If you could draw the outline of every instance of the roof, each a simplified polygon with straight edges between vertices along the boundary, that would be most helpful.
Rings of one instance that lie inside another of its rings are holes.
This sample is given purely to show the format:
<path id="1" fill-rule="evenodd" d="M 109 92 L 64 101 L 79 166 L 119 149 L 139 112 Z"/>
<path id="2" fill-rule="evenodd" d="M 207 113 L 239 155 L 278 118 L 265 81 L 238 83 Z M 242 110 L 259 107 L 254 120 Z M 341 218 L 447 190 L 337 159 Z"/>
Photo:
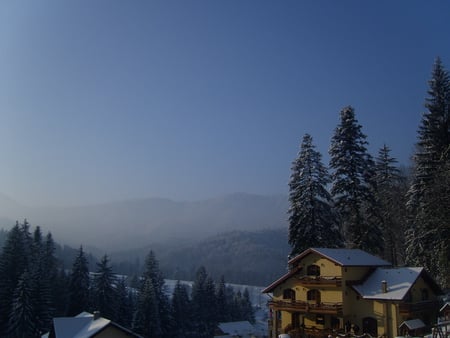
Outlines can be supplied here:
<path id="1" fill-rule="evenodd" d="M 450 302 L 446 302 L 441 308 L 439 311 L 439 312 L 443 312 L 444 310 L 448 308 L 450 309 Z"/>
<path id="2" fill-rule="evenodd" d="M 264 293 L 269 293 L 273 291 L 277 286 L 285 281 L 294 275 L 302 269 L 302 267 L 298 267 L 291 270 L 287 273 L 281 277 L 277 280 L 272 283 L 267 287 L 260 292 Z"/>
<path id="3" fill-rule="evenodd" d="M 107 326 L 112 325 L 128 333 L 133 334 L 137 337 L 141 337 L 129 330 L 115 323 L 108 319 L 101 317 L 94 319 L 94 315 L 87 312 L 83 312 L 75 317 L 59 317 L 53 319 L 53 325 L 56 338 L 91 338 L 97 333 L 106 328 Z"/>
<path id="4" fill-rule="evenodd" d="M 246 335 L 250 335 L 254 333 L 255 329 L 252 324 L 247 321 L 239 321 L 235 322 L 229 322 L 219 323 L 218 326 L 223 333 L 231 335 L 240 335 L 238 336 Z"/>
<path id="5" fill-rule="evenodd" d="M 408 320 L 403 322 L 399 327 L 400 329 L 402 326 L 406 326 L 409 330 L 414 330 L 425 327 L 425 324 L 419 319 L 411 319 L 413 320 Z"/>
<path id="6" fill-rule="evenodd" d="M 358 249 L 322 248 L 310 248 L 290 260 L 289 265 L 299 260 L 312 253 L 317 254 L 332 261 L 337 264 L 344 267 L 347 266 L 391 266 L 390 263 L 378 257 L 372 255 L 362 250 Z"/>
<path id="7" fill-rule="evenodd" d="M 378 268 L 365 280 L 363 284 L 352 286 L 364 299 L 391 300 L 402 300 L 420 275 L 424 272 L 424 269 L 420 267 L 403 267 L 401 268 Z M 382 282 L 385 281 L 387 285 L 387 292 L 382 292 Z"/>

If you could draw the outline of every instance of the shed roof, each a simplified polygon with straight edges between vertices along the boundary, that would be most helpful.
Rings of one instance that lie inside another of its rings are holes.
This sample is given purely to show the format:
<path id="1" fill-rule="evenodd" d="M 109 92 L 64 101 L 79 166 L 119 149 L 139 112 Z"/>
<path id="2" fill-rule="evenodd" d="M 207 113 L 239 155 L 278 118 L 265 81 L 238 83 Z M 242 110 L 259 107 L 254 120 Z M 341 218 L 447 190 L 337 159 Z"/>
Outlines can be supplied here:
<path id="1" fill-rule="evenodd" d="M 411 319 L 413 320 L 408 320 L 403 322 L 399 327 L 400 328 L 404 326 L 405 326 L 410 330 L 414 330 L 425 327 L 425 325 L 422 320 L 418 319 Z"/>

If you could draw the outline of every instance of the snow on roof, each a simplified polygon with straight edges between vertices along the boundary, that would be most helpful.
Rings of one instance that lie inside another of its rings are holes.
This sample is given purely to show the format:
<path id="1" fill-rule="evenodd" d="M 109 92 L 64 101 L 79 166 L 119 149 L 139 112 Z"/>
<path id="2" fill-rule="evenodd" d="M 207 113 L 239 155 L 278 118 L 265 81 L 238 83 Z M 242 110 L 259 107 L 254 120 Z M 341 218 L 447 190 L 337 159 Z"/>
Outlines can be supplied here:
<path id="1" fill-rule="evenodd" d="M 72 338 L 90 322 L 92 321 L 92 317 L 82 316 L 84 317 L 61 317 L 53 319 L 53 323 L 55 332 L 55 336 L 59 338 Z"/>
<path id="2" fill-rule="evenodd" d="M 227 322 L 219 323 L 218 325 L 220 329 L 223 333 L 235 336 L 236 335 L 242 336 L 243 335 L 249 335 L 253 333 L 254 333 L 255 329 L 251 323 L 247 321 L 238 321 L 234 322 Z"/>
<path id="3" fill-rule="evenodd" d="M 406 326 L 409 330 L 414 330 L 425 327 L 425 324 L 419 319 L 411 319 L 413 320 L 408 320 L 403 322 L 399 327 L 400 329 L 402 326 Z"/>
<path id="4" fill-rule="evenodd" d="M 301 254 L 292 260 L 297 260 L 300 258 L 299 256 L 303 257 L 312 252 L 314 252 L 329 259 L 342 266 L 391 266 L 390 263 L 382 259 L 372 255 L 362 250 L 358 249 L 348 249 L 326 248 L 312 248 L 305 251 Z"/>
<path id="5" fill-rule="evenodd" d="M 94 320 L 92 320 L 75 335 L 74 334 L 73 338 L 89 338 L 93 336 L 96 333 L 104 328 L 109 324 L 111 323 L 111 321 L 102 317 L 99 318 Z"/>
<path id="6" fill-rule="evenodd" d="M 420 267 L 403 267 L 401 268 L 377 268 L 367 279 L 363 284 L 352 286 L 364 299 L 397 300 L 402 300 L 411 287 L 415 282 L 424 269 Z M 385 281 L 387 286 L 386 292 L 383 292 L 382 287 L 382 282 Z"/>
<path id="7" fill-rule="evenodd" d="M 444 311 L 446 308 L 450 308 L 450 302 L 446 302 L 441 308 L 439 311 L 440 312 Z"/>

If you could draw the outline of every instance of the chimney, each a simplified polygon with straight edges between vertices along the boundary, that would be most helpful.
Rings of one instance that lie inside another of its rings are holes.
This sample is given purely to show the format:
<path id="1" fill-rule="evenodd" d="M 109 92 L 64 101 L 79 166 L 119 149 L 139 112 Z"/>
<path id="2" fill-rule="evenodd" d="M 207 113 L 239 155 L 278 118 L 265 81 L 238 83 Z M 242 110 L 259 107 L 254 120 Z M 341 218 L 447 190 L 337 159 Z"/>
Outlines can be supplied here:
<path id="1" fill-rule="evenodd" d="M 387 293 L 388 290 L 387 283 L 385 280 L 382 280 L 381 283 L 381 289 L 382 293 Z"/>
<path id="2" fill-rule="evenodd" d="M 100 318 L 101 317 L 100 312 L 101 311 L 94 311 L 93 314 L 93 320 L 96 320 Z"/>

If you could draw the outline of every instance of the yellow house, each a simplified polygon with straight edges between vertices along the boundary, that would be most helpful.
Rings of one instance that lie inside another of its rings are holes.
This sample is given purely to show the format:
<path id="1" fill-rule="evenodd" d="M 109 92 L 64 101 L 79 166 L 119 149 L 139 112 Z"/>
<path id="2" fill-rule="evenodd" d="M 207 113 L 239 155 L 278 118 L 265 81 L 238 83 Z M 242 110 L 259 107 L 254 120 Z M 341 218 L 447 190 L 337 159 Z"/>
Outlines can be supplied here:
<path id="1" fill-rule="evenodd" d="M 423 268 L 392 268 L 390 263 L 358 249 L 344 249 L 311 248 L 288 261 L 289 271 L 262 291 L 273 295 L 269 304 L 271 317 L 269 321 L 269 337 L 274 338 L 283 333 L 289 333 L 292 338 L 301 337 L 325 337 L 345 333 L 357 334 L 367 333 L 373 336 L 394 337 L 401 334 L 399 327 L 403 322 L 413 319 L 420 319 L 427 325 L 434 323 L 439 309 L 438 296 L 441 292 L 438 286 Z"/>

